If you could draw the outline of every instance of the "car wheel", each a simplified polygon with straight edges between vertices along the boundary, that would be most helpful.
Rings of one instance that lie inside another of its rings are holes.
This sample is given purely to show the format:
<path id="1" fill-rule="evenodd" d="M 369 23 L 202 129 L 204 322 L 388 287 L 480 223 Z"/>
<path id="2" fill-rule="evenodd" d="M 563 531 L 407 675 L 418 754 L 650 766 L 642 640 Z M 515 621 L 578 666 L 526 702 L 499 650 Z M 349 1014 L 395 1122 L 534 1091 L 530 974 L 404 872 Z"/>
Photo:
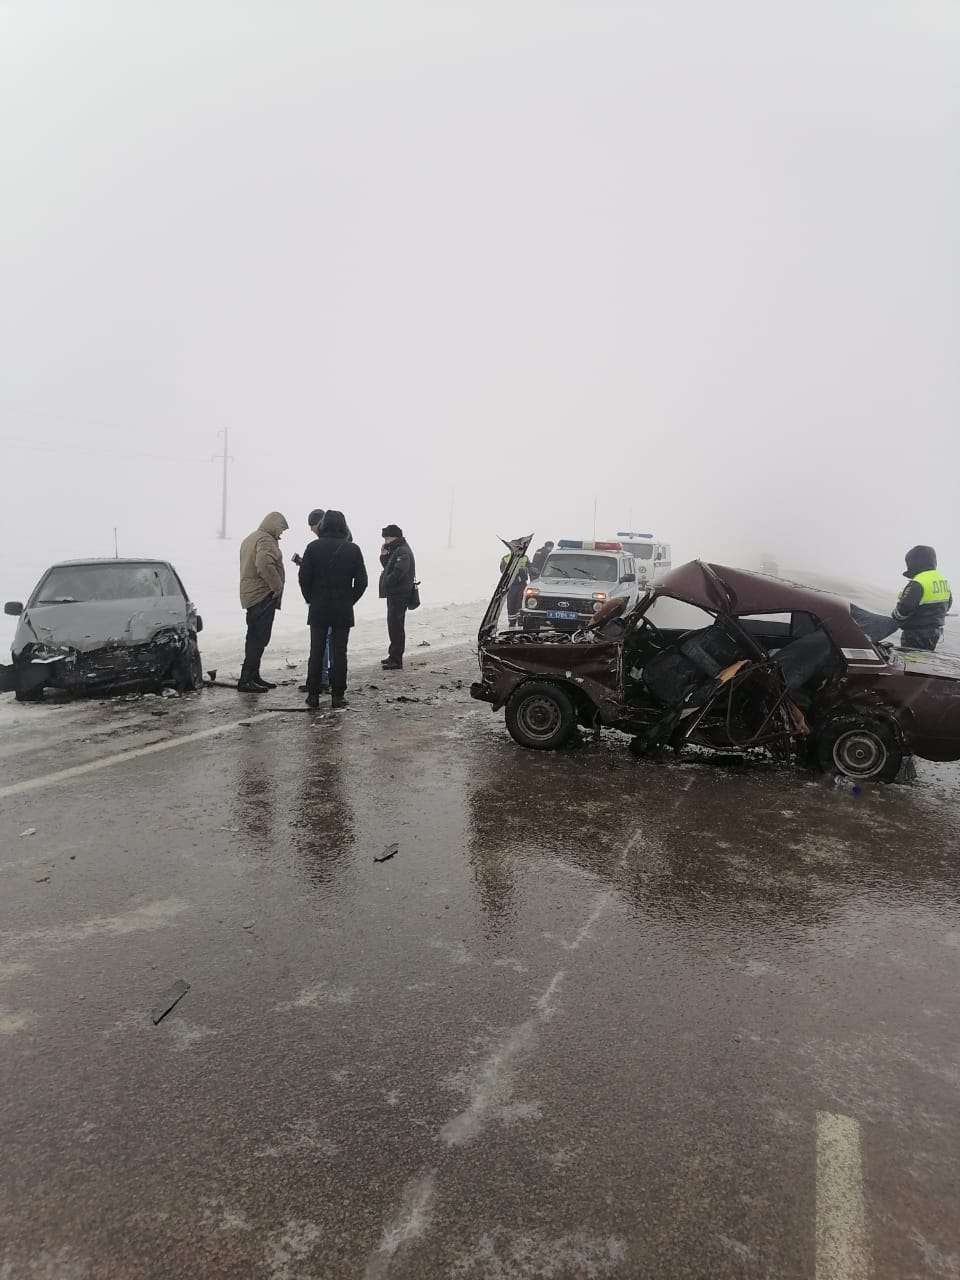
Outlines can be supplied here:
<path id="1" fill-rule="evenodd" d="M 818 755 L 820 766 L 825 772 L 840 774 L 858 781 L 892 781 L 899 773 L 905 753 L 894 729 L 882 720 L 853 716 L 829 723 L 818 739 Z"/>
<path id="2" fill-rule="evenodd" d="M 24 703 L 34 703 L 43 701 L 44 685 L 38 685 L 26 691 L 15 691 L 15 697 L 16 701 Z"/>
<path id="3" fill-rule="evenodd" d="M 180 661 L 177 685 L 181 692 L 190 692 L 200 690 L 203 684 L 203 673 L 202 662 L 196 638 L 191 638 L 188 642 Z"/>
<path id="4" fill-rule="evenodd" d="M 512 696 L 506 707 L 506 724 L 511 735 L 519 745 L 536 750 L 557 750 L 566 744 L 576 730 L 577 714 L 569 695 L 559 686 L 543 682 L 531 682 L 521 686 Z"/>

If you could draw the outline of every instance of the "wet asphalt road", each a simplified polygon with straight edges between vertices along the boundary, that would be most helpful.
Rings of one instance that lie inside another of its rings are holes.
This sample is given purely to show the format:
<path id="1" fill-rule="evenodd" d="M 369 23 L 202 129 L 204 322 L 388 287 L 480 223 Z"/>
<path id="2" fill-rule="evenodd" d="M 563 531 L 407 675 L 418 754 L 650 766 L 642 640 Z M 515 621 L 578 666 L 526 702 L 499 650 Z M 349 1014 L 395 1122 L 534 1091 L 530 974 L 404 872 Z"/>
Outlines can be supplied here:
<path id="1" fill-rule="evenodd" d="M 918 785 L 872 789 L 856 800 L 810 774 L 635 763 L 618 740 L 553 756 L 520 751 L 488 709 L 468 701 L 471 658 L 443 653 L 392 680 L 366 673 L 352 711 L 338 717 L 264 711 L 301 700 L 285 688 L 259 702 L 222 689 L 178 701 L 24 707 L 0 748 L 0 1277 L 64 1277 L 678 1277 L 960 1277 L 960 847 L 956 768 L 922 766 Z M 192 988 L 158 1027 L 149 1011 L 180 977 Z M 141 752 L 175 736 L 177 748 Z M 396 858 L 373 862 L 395 840 Z"/>

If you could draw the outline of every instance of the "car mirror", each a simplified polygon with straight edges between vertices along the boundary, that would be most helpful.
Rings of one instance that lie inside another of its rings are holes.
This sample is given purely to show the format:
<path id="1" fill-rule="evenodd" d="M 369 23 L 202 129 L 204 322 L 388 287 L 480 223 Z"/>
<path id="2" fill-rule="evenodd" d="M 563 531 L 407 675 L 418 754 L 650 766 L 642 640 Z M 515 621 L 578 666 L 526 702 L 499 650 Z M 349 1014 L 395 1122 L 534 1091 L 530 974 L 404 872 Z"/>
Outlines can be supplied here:
<path id="1" fill-rule="evenodd" d="M 626 583 L 631 583 L 636 581 L 636 575 L 632 573 L 627 573 L 621 578 L 621 582 Z"/>
<path id="2" fill-rule="evenodd" d="M 203 621 L 202 617 L 198 614 L 196 618 L 196 632 L 199 634 L 203 629 Z"/>
<path id="3" fill-rule="evenodd" d="M 6 616 L 20 617 L 24 611 L 24 605 L 20 602 L 7 602 L 4 606 L 4 612 Z"/>

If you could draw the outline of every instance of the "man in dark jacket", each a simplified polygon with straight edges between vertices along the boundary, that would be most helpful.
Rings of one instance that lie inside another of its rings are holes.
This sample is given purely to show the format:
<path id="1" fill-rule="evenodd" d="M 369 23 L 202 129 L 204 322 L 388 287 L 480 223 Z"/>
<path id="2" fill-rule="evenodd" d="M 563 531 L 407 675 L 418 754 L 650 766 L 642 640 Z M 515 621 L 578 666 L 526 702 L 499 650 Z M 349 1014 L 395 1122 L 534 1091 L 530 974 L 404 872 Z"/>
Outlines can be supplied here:
<path id="1" fill-rule="evenodd" d="M 328 632 L 327 640 L 324 650 L 319 694 L 326 694 L 330 692 L 329 682 L 330 659 L 331 655 L 330 636 Z M 321 524 L 325 513 L 323 509 L 316 508 L 310 511 L 307 519 L 309 528 L 314 537 L 319 537 Z M 302 563 L 303 557 L 298 553 L 294 553 L 291 558 L 293 563 L 299 567 Z M 300 685 L 300 692 L 305 693 L 309 691 L 307 685 Z"/>
<path id="2" fill-rule="evenodd" d="M 350 539 L 345 519 L 340 511 L 326 510 L 321 523 L 319 537 L 305 549 L 299 572 L 299 582 L 304 599 L 309 606 L 308 621 L 311 633 L 311 645 L 307 681 L 307 707 L 318 710 L 324 651 L 329 634 L 331 646 L 330 677 L 333 709 L 346 707 L 347 653 L 350 629 L 354 626 L 354 606 L 367 589 L 368 579 L 361 551 Z"/>
<path id="3" fill-rule="evenodd" d="M 937 557 L 934 548 L 920 544 L 908 551 L 905 558 L 906 570 L 903 576 L 910 580 L 900 594 L 893 618 L 902 628 L 901 646 L 906 649 L 935 650 L 942 636 L 945 618 L 953 603 L 950 585 L 944 575 L 937 570 Z"/>
<path id="4" fill-rule="evenodd" d="M 507 599 L 508 622 L 510 627 L 517 627 L 521 621 L 524 592 L 529 580 L 527 556 L 523 556 L 520 571 L 510 588 Z M 501 559 L 500 566 L 501 575 L 510 564 L 513 553 L 509 553 Z"/>
<path id="5" fill-rule="evenodd" d="M 382 529 L 384 541 L 380 557 L 382 568 L 379 586 L 379 596 L 387 601 L 387 617 L 389 640 L 389 656 L 380 664 L 384 670 L 402 670 L 405 647 L 405 618 L 415 580 L 415 558 L 398 525 L 390 524 Z"/>
<path id="6" fill-rule="evenodd" d="M 530 566 L 530 576 L 535 579 L 541 575 L 545 561 L 553 550 L 555 545 L 553 541 L 546 541 L 542 546 L 535 551 Z"/>

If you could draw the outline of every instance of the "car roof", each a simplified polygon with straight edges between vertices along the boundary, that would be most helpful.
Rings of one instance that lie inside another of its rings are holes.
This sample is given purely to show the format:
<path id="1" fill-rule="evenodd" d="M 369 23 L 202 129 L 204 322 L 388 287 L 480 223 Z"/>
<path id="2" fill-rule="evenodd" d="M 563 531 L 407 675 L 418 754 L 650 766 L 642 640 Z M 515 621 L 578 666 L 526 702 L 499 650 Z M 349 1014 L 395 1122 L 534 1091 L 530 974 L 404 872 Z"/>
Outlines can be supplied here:
<path id="1" fill-rule="evenodd" d="M 132 558 L 101 557 L 61 561 L 54 564 L 49 568 L 115 565 L 119 566 L 153 564 L 169 566 L 170 561 L 141 557 Z"/>
<path id="2" fill-rule="evenodd" d="M 808 612 L 817 616 L 838 643 L 858 647 L 866 644 L 863 632 L 850 615 L 849 603 L 843 597 L 771 576 L 703 561 L 696 559 L 674 569 L 655 582 L 654 593 L 682 600 L 708 610 L 744 615 L 770 613 Z"/>

